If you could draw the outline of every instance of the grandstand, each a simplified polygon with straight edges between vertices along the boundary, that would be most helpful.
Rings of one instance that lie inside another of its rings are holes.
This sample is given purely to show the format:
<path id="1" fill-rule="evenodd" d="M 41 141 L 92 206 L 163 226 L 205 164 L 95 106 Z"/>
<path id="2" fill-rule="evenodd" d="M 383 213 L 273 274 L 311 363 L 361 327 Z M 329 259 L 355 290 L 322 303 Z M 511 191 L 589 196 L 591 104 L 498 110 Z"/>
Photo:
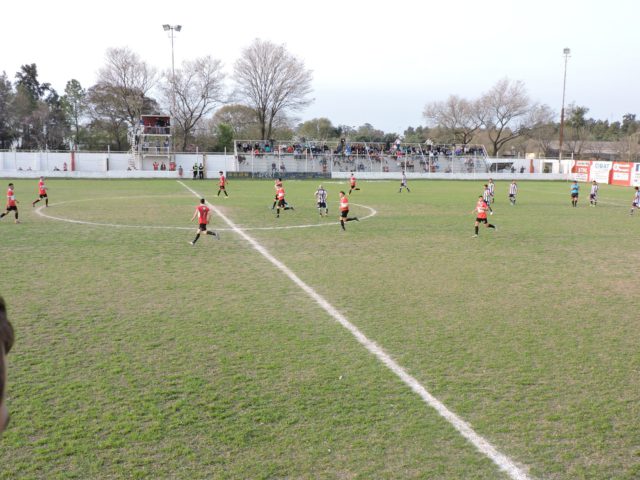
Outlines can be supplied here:
<path id="1" fill-rule="evenodd" d="M 249 172 L 253 175 L 272 177 L 294 173 L 330 174 L 334 172 L 398 172 L 403 171 L 420 173 L 488 173 L 491 165 L 484 145 L 460 145 L 449 144 L 385 142 L 353 142 L 343 139 L 334 141 L 316 141 L 312 140 L 296 141 L 235 140 L 234 145 L 234 156 L 239 172 Z"/>

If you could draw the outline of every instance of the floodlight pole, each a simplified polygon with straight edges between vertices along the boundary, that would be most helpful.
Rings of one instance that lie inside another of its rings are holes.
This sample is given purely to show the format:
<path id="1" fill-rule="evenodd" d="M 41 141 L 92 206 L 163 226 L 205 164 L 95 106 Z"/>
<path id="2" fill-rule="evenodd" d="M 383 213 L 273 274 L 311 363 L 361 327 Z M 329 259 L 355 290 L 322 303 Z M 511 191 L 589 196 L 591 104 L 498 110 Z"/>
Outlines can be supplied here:
<path id="1" fill-rule="evenodd" d="M 559 137 L 559 171 L 561 170 L 562 150 L 563 146 L 564 134 L 564 127 L 565 105 L 566 77 L 567 69 L 567 63 L 571 52 L 570 48 L 564 48 L 563 53 L 565 58 L 564 75 L 563 86 L 562 103 L 560 124 Z"/>
<path id="2" fill-rule="evenodd" d="M 174 44 L 175 32 L 180 32 L 182 27 L 181 25 L 174 25 L 164 24 L 163 27 L 164 31 L 170 31 L 169 36 L 171 40 L 171 50 L 172 72 L 171 82 L 172 84 L 172 114 L 175 114 L 175 74 L 174 51 Z"/>

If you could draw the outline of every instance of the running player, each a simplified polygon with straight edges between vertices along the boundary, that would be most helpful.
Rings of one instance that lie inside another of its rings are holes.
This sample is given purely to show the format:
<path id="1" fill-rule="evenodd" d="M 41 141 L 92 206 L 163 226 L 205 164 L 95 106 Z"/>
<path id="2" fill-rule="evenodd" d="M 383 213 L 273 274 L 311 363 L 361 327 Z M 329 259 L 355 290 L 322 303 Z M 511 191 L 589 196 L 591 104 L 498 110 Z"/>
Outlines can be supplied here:
<path id="1" fill-rule="evenodd" d="M 509 187 L 509 193 L 508 198 L 509 196 L 510 205 L 514 206 L 516 202 L 516 196 L 518 191 L 518 187 L 515 180 L 513 180 Z"/>
<path id="2" fill-rule="evenodd" d="M 640 187 L 636 186 L 631 208 L 630 213 L 630 215 L 633 215 L 635 210 L 640 207 Z"/>
<path id="3" fill-rule="evenodd" d="M 407 191 L 410 192 L 410 190 L 407 185 L 407 179 L 405 171 L 403 169 L 402 174 L 400 188 L 398 193 L 401 193 L 403 188 L 406 188 Z"/>
<path id="4" fill-rule="evenodd" d="M 278 178 L 275 180 L 274 187 L 276 193 L 274 197 L 274 201 L 272 206 L 271 209 L 275 209 L 278 199 L 277 193 L 279 189 L 283 187 L 283 185 L 282 178 Z"/>
<path id="5" fill-rule="evenodd" d="M 571 198 L 571 202 L 573 207 L 577 207 L 578 200 L 579 196 L 579 185 L 577 181 L 576 182 L 575 180 L 571 186 L 570 192 Z"/>
<path id="6" fill-rule="evenodd" d="M 4 300 L 0 296 L 0 437 L 9 422 L 9 415 L 4 400 L 4 395 L 7 378 L 6 372 L 7 370 L 6 357 L 9 353 L 13 345 L 14 339 L 14 332 L 11 324 L 8 320 Z"/>
<path id="7" fill-rule="evenodd" d="M 483 196 L 479 196 L 476 206 L 472 213 L 476 213 L 476 218 L 474 226 L 475 228 L 475 233 L 472 237 L 478 237 L 479 231 L 479 224 L 482 223 L 488 228 L 496 229 L 496 226 L 488 223 L 487 216 L 487 212 L 489 207 Z"/>
<path id="8" fill-rule="evenodd" d="M 349 180 L 350 184 L 350 186 L 349 195 L 350 195 L 352 191 L 356 190 L 358 191 L 361 189 L 356 187 L 356 179 L 353 172 L 351 172 L 351 175 Z"/>
<path id="9" fill-rule="evenodd" d="M 44 198 L 45 200 L 45 207 L 48 207 L 48 196 L 47 192 L 48 188 L 45 186 L 44 181 L 44 177 L 40 177 L 39 183 L 38 184 L 39 198 L 32 202 L 32 208 L 33 206 Z"/>
<path id="10" fill-rule="evenodd" d="M 492 204 L 496 201 L 494 199 L 495 189 L 495 185 L 492 179 L 493 178 L 490 178 L 487 185 L 489 190 L 490 196 L 490 204 Z"/>
<path id="11" fill-rule="evenodd" d="M 224 192 L 225 196 L 225 198 L 229 196 L 226 190 L 226 186 L 227 180 L 223 172 L 224 171 L 219 171 L 219 176 L 220 174 L 219 181 L 219 189 L 217 193 L 217 197 L 218 195 L 219 197 L 221 192 Z"/>
<path id="12" fill-rule="evenodd" d="M 294 210 L 294 206 L 289 206 L 285 199 L 285 189 L 281 186 L 276 193 L 276 200 L 277 204 L 276 213 L 276 218 L 279 218 L 280 214 L 280 209 L 287 210 Z"/>
<path id="13" fill-rule="evenodd" d="M 18 211 L 17 204 L 18 202 L 15 197 L 14 186 L 13 182 L 8 184 L 7 196 L 6 211 L 0 215 L 0 219 L 9 214 L 9 212 L 14 211 L 15 213 L 15 222 L 16 224 L 20 223 L 18 217 Z"/>
<path id="14" fill-rule="evenodd" d="M 318 211 L 320 216 L 328 216 L 328 210 L 326 202 L 327 196 L 327 191 L 320 184 L 315 193 Z"/>
<path id="15" fill-rule="evenodd" d="M 493 215 L 493 211 L 491 207 L 492 196 L 488 184 L 484 184 L 484 189 L 482 197 L 485 202 L 490 213 L 490 215 Z"/>
<path id="16" fill-rule="evenodd" d="M 214 231 L 209 230 L 207 226 L 210 220 L 211 213 L 211 209 L 207 206 L 204 198 L 201 198 L 200 203 L 196 208 L 191 220 L 192 222 L 197 216 L 199 225 L 196 234 L 196 236 L 193 241 L 189 242 L 191 245 L 195 245 L 203 231 L 205 234 L 215 236 L 219 241 L 220 235 Z"/>
<path id="17" fill-rule="evenodd" d="M 339 218 L 342 230 L 346 230 L 345 227 L 345 222 L 354 221 L 359 221 L 358 217 L 348 217 L 349 211 L 349 203 L 348 198 L 344 191 L 339 191 L 340 201 L 340 216 Z"/>
<path id="18" fill-rule="evenodd" d="M 597 205 L 597 199 L 599 187 L 597 181 L 593 180 L 590 192 L 590 204 L 593 208 Z"/>

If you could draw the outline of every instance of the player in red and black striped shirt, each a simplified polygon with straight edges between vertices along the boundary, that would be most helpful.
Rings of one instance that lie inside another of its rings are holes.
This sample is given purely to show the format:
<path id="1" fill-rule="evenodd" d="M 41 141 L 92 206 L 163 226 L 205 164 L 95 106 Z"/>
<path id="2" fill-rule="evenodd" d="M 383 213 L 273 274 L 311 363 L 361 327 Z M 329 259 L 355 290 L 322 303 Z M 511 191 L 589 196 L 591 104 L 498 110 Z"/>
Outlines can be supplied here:
<path id="1" fill-rule="evenodd" d="M 205 234 L 213 236 L 220 240 L 220 235 L 214 231 L 208 229 L 208 224 L 210 219 L 211 209 L 207 206 L 204 198 L 202 198 L 199 205 L 196 208 L 191 220 L 192 221 L 198 216 L 198 220 L 199 226 L 194 240 L 189 243 L 194 246 L 203 231 Z"/>

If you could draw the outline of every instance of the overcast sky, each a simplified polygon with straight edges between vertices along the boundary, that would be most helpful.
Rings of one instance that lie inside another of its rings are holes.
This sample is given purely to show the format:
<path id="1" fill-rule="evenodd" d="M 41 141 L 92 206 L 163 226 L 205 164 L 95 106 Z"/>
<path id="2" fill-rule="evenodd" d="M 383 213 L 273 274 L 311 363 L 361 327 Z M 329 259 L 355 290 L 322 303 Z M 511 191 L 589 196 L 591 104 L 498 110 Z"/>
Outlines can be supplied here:
<path id="1" fill-rule="evenodd" d="M 425 123 L 422 114 L 426 102 L 444 100 L 450 93 L 473 99 L 504 77 L 524 82 L 533 100 L 550 105 L 558 114 L 561 107 L 564 64 L 563 47 L 571 48 L 567 72 L 566 103 L 588 106 L 592 117 L 619 121 L 625 113 L 640 113 L 640 2 L 633 0 L 539 0 L 533 3 L 516 0 L 455 1 L 408 0 L 355 2 L 328 0 L 317 2 L 274 0 L 201 1 L 185 0 L 108 1 L 104 2 L 59 0 L 23 2 L 8 0 L 1 5 L 3 22 L 0 31 L 0 67 L 12 80 L 22 64 L 37 63 L 40 82 L 49 82 L 61 94 L 68 80 L 75 78 L 86 88 L 94 84 L 108 47 L 128 47 L 159 71 L 171 68 L 171 42 L 161 25 L 183 25 L 174 42 L 175 64 L 206 55 L 222 60 L 229 75 L 242 50 L 257 37 L 284 45 L 313 72 L 313 105 L 296 115 L 302 120 L 326 116 L 336 125 L 359 126 L 367 122 L 381 130 L 399 132 Z"/>

